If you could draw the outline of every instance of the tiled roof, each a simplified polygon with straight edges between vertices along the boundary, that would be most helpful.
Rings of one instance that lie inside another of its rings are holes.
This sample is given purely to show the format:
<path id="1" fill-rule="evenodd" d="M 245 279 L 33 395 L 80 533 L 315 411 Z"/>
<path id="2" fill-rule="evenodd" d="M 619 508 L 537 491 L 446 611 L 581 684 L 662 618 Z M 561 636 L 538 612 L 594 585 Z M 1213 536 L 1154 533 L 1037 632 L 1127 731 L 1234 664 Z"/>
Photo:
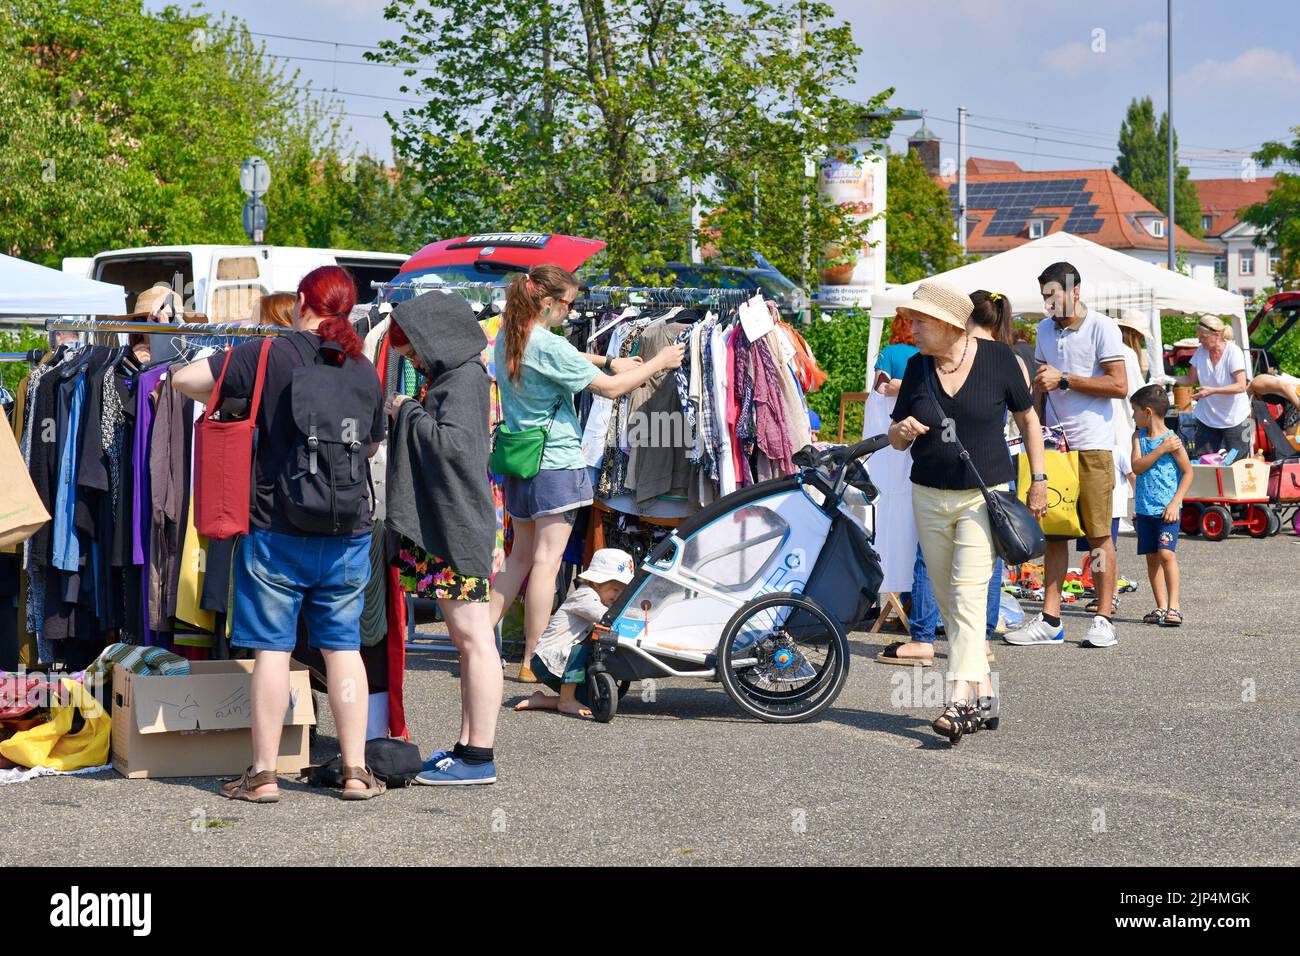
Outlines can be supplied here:
<path id="1" fill-rule="evenodd" d="M 1141 220 L 1164 214 L 1109 169 L 1081 169 L 1073 170 L 984 172 L 967 174 L 967 215 L 977 220 L 968 232 L 968 250 L 977 254 L 990 254 L 1013 248 L 1029 240 L 1028 225 L 1029 219 L 1047 219 L 1045 235 L 1064 230 L 1111 248 L 1166 250 L 1167 239 L 1152 237 Z M 1189 252 L 1215 253 L 1218 249 L 1175 226 L 1176 248 Z M 954 176 L 938 180 L 949 189 L 950 202 L 956 206 L 958 187 Z"/>
<path id="2" fill-rule="evenodd" d="M 1272 177 L 1260 177 L 1252 181 L 1244 181 L 1239 178 L 1193 180 L 1198 192 L 1202 215 L 1212 216 L 1210 227 L 1206 231 L 1207 236 L 1219 236 L 1240 221 L 1237 214 L 1241 208 L 1264 201 L 1273 187 Z"/>

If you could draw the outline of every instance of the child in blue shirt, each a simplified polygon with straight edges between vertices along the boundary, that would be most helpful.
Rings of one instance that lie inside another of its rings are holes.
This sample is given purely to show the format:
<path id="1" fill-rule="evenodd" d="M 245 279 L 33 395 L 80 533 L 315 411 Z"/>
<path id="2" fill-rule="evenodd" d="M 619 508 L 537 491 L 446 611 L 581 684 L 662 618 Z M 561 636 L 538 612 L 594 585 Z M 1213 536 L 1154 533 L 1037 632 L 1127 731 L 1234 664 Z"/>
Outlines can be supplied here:
<path id="1" fill-rule="evenodd" d="M 1134 523 L 1138 541 L 1137 554 L 1146 556 L 1148 572 L 1156 608 L 1142 619 L 1146 623 L 1176 628 L 1184 622 L 1180 610 L 1180 573 L 1176 556 L 1182 503 L 1193 478 L 1190 460 L 1180 438 L 1165 425 L 1164 419 L 1169 407 L 1168 397 L 1162 386 L 1153 384 L 1138 389 L 1130 398 L 1137 427 L 1133 437 L 1132 464 L 1136 478 Z"/>

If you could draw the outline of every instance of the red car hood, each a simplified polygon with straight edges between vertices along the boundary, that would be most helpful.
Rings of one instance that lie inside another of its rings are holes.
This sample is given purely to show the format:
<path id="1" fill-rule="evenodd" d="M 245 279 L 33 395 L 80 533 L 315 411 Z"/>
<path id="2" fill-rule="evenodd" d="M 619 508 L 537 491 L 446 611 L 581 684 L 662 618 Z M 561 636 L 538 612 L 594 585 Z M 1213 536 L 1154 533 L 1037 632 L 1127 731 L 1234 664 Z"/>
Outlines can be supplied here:
<path id="1" fill-rule="evenodd" d="M 480 234 L 431 243 L 414 254 L 399 270 L 399 275 L 440 266 L 470 264 L 480 260 L 529 267 L 542 264 L 554 264 L 572 272 L 606 246 L 606 242 L 597 240 L 545 233 L 501 233 Z"/>

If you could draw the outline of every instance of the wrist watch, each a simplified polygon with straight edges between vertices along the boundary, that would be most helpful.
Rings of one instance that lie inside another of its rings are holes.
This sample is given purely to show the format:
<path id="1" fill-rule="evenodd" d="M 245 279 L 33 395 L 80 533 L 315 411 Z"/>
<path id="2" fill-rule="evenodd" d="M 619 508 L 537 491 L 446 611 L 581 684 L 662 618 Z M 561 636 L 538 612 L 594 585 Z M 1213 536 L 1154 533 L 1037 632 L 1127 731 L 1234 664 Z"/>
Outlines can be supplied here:
<path id="1" fill-rule="evenodd" d="M 1047 474 L 1043 473 L 1031 473 L 1031 483 L 1042 482 L 1046 482 L 1048 478 Z"/>
<path id="2" fill-rule="evenodd" d="M 1059 380 L 1058 387 L 1059 390 L 1069 390 L 1069 385 L 1068 377 L 1066 374 L 1062 374 Z"/>

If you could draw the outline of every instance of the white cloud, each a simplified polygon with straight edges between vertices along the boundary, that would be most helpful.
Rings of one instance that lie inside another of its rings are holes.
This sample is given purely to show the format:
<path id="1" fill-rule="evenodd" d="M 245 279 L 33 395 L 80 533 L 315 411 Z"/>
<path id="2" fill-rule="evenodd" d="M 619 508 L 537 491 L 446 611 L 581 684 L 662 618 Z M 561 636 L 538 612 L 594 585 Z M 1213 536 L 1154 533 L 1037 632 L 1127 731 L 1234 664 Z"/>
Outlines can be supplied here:
<path id="1" fill-rule="evenodd" d="M 1100 22 L 1089 28 L 1083 38 L 1065 43 L 1042 54 L 1042 61 L 1049 69 L 1071 76 L 1077 76 L 1100 69 L 1110 72 L 1141 62 L 1164 43 L 1166 32 L 1165 23 L 1157 21 L 1148 21 L 1141 24 L 1129 35 L 1116 35 Z"/>
<path id="2" fill-rule="evenodd" d="M 1228 61 L 1208 59 L 1197 64 L 1178 78 L 1178 89 L 1190 92 L 1217 92 L 1230 85 L 1243 89 L 1272 89 L 1277 90 L 1300 85 L 1300 67 L 1289 52 L 1258 47 L 1249 49 Z"/>

